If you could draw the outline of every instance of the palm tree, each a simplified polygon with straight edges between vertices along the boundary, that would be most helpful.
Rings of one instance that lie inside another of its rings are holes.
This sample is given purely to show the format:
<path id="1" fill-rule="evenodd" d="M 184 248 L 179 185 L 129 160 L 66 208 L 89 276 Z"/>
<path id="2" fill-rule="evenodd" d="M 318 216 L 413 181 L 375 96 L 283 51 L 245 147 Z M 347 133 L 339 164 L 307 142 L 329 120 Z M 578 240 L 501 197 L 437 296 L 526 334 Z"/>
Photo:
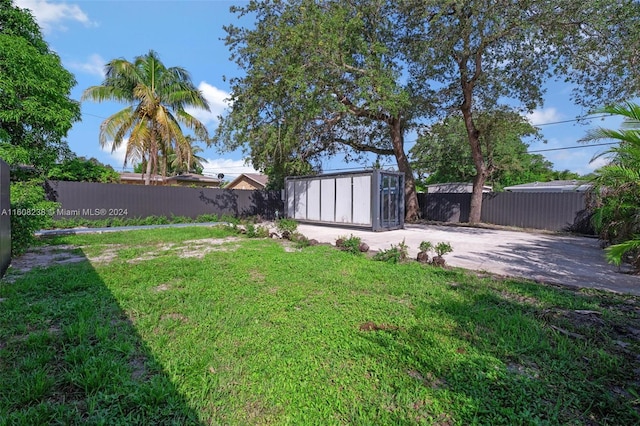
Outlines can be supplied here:
<path id="1" fill-rule="evenodd" d="M 181 67 L 166 68 L 155 51 L 151 50 L 145 55 L 136 57 L 133 63 L 123 59 L 115 59 L 106 64 L 106 77 L 101 85 L 89 87 L 82 95 L 82 100 L 91 100 L 99 102 L 109 100 L 130 103 L 128 107 L 110 116 L 101 124 L 99 140 L 101 146 L 106 147 L 110 138 L 112 152 L 119 148 L 128 134 L 124 166 L 130 160 L 137 162 L 146 162 L 145 184 L 149 186 L 151 174 L 158 171 L 159 153 L 170 147 L 178 157 L 186 161 L 191 150 L 191 144 L 183 133 L 181 124 L 191 129 L 199 140 L 208 140 L 209 136 L 204 124 L 185 111 L 186 106 L 196 107 L 209 111 L 208 103 L 201 93 L 192 83 L 189 73 Z"/>
<path id="2" fill-rule="evenodd" d="M 640 269 L 640 211 L 640 105 L 629 103 L 603 108 L 600 112 L 622 116 L 624 119 L 621 130 L 599 128 L 589 131 L 581 142 L 591 142 L 606 139 L 612 139 L 620 143 L 591 160 L 608 155 L 610 162 L 596 171 L 593 179 L 596 208 L 594 222 L 602 238 L 608 243 L 614 243 L 607 250 L 607 259 L 618 266 L 622 261 L 623 257 L 631 253 L 633 258 L 632 262 L 636 268 Z"/>

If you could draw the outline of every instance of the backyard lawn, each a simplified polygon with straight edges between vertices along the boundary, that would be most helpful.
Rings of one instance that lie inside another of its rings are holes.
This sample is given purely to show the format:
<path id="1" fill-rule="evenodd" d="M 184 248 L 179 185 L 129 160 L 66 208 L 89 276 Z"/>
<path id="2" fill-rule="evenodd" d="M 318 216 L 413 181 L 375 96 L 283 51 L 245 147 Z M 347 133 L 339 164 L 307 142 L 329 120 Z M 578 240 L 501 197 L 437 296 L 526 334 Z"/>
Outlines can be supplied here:
<path id="1" fill-rule="evenodd" d="M 391 264 L 321 246 L 301 248 L 277 240 L 248 238 L 229 228 L 183 228 L 58 237 L 46 240 L 36 249 L 59 263 L 21 273 L 13 269 L 0 283 L 0 424 L 228 424 L 365 425 L 432 424 L 602 424 L 623 425 L 640 424 L 640 299 L 589 290 L 577 291 L 418 264 Z"/>

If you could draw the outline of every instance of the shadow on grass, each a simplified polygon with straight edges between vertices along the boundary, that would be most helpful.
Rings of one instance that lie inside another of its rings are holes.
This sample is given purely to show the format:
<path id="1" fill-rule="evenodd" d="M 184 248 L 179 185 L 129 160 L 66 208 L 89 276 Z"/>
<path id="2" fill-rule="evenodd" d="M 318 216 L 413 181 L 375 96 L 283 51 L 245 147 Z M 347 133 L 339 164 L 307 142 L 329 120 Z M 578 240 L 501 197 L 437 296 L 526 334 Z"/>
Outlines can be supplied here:
<path id="1" fill-rule="evenodd" d="M 0 424 L 161 424 L 200 425 L 197 414 L 180 394 L 137 332 L 131 321 L 132 313 L 124 312 L 99 275 L 87 260 L 78 263 L 54 266 L 29 272 L 12 283 L 0 281 Z"/>
<path id="2" fill-rule="evenodd" d="M 636 396 L 640 390 L 640 385 L 633 372 L 638 370 L 638 360 L 631 351 L 625 351 L 616 346 L 609 324 L 597 317 L 590 322 L 585 319 L 578 323 L 569 315 L 593 301 L 588 297 L 569 302 L 569 294 L 560 294 L 558 309 L 543 309 L 536 305 L 539 296 L 544 298 L 544 292 L 536 295 L 536 286 L 528 284 L 519 287 L 514 283 L 517 292 L 484 290 L 480 287 L 455 284 L 455 297 L 435 300 L 424 299 L 415 302 L 415 314 L 418 324 L 402 330 L 364 333 L 363 337 L 383 350 L 372 352 L 386 354 L 380 361 L 392 368 L 403 367 L 406 381 L 412 379 L 419 390 L 414 395 L 435 394 L 451 402 L 454 422 L 500 424 L 639 424 L 640 415 Z M 422 403 L 417 397 L 413 406 L 420 407 Z"/>

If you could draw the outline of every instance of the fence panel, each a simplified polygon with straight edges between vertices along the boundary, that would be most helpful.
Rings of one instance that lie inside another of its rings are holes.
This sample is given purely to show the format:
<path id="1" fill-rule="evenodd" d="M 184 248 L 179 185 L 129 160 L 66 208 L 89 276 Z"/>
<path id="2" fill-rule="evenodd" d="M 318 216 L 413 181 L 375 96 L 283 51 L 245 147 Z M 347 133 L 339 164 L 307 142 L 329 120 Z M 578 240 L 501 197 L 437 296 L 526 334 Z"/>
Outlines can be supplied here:
<path id="1" fill-rule="evenodd" d="M 277 214 L 282 215 L 284 205 L 279 191 L 230 190 L 215 188 L 201 188 L 131 185 L 57 181 L 47 181 L 46 186 L 48 200 L 59 202 L 62 206 L 56 211 L 55 219 L 83 218 L 88 219 L 102 219 L 112 217 L 128 218 L 154 216 L 183 216 L 193 218 L 203 214 L 231 215 L 237 217 L 259 215 L 267 219 L 273 219 Z"/>
<path id="2" fill-rule="evenodd" d="M 481 220 L 484 223 L 507 226 L 558 231 L 570 230 L 587 234 L 594 232 L 589 223 L 589 214 L 586 208 L 586 194 L 582 192 L 547 193 L 540 192 L 533 193 L 502 192 L 504 193 L 484 193 Z M 469 215 L 471 194 L 445 193 L 419 194 L 419 201 L 423 215 L 426 220 L 459 223 L 468 222 Z"/>
<path id="3" fill-rule="evenodd" d="M 468 222 L 469 218 L 471 194 L 461 193 L 435 193 L 431 194 L 423 193 L 419 193 L 418 199 L 424 219 L 433 221 L 459 223 Z"/>
<path id="4" fill-rule="evenodd" d="M 10 210 L 10 174 L 9 167 L 4 161 L 0 160 L 0 277 L 3 276 L 11 261 L 11 233 Z"/>

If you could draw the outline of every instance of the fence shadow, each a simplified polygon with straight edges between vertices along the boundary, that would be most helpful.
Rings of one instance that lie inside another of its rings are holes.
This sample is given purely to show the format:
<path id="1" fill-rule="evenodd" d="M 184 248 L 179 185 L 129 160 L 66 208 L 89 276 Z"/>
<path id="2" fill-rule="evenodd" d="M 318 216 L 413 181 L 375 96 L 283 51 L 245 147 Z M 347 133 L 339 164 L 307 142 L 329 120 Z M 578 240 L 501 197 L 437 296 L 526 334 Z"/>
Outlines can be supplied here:
<path id="1" fill-rule="evenodd" d="M 3 360 L 0 364 L 0 417 L 10 424 L 101 424 L 166 424 L 199 425 L 198 415 L 180 393 L 137 331 L 134 323 L 136 314 L 124 310 L 83 253 L 74 252 L 75 257 L 67 258 L 64 264 L 45 268 L 37 268 L 20 277 L 10 275 L 0 282 L 0 296 L 3 300 L 0 316 L 0 348 Z M 51 256 L 61 249 L 51 246 Z M 19 267 L 20 258 L 13 262 Z"/>

